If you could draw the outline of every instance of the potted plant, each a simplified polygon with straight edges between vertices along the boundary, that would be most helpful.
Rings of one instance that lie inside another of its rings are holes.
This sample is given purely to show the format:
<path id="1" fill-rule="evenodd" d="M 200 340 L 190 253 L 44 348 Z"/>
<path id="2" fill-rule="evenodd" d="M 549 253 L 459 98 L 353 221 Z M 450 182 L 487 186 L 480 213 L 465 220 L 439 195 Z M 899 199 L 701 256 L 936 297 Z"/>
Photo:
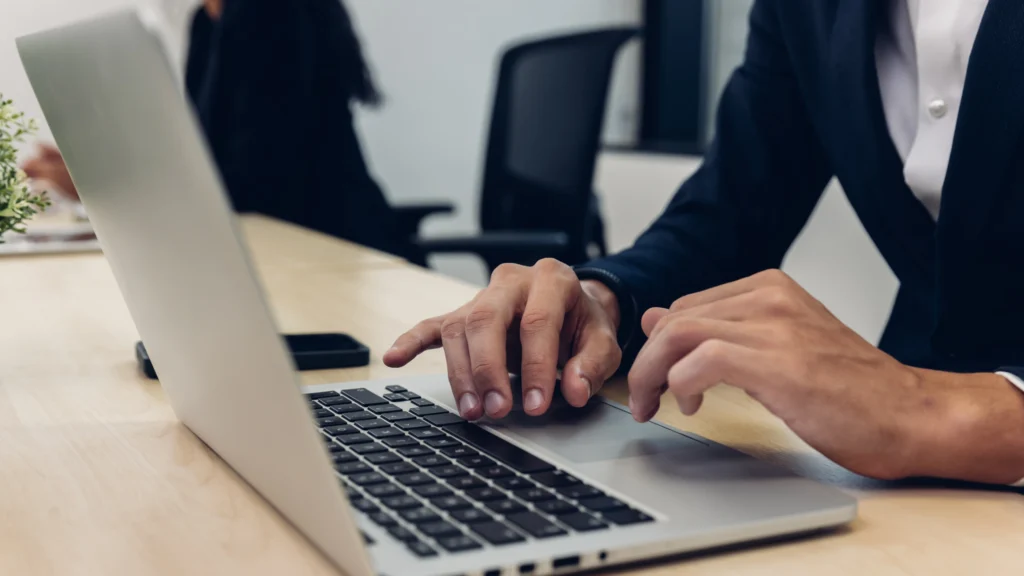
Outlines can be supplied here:
<path id="1" fill-rule="evenodd" d="M 3 243 L 3 235 L 8 232 L 25 233 L 24 223 L 50 205 L 45 194 L 33 194 L 29 189 L 25 173 L 17 166 L 17 145 L 24 142 L 25 138 L 37 130 L 35 121 L 26 119 L 24 114 L 15 109 L 11 100 L 7 100 L 0 93 L 0 243 Z"/>

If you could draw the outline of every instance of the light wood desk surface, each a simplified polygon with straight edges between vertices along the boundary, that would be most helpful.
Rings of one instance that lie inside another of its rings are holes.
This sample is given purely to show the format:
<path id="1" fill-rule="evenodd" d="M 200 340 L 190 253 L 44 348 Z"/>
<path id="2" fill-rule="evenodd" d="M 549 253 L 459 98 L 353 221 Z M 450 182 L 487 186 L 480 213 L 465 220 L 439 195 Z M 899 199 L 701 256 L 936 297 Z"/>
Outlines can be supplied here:
<path id="1" fill-rule="evenodd" d="M 337 573 L 311 546 L 174 418 L 161 387 L 137 374 L 132 351 L 137 334 L 102 255 L 85 254 L 0 260 L 0 575 L 130 575 L 153 574 L 324 575 Z M 851 490 L 861 498 L 860 517 L 850 528 L 831 535 L 657 564 L 617 573 L 653 575 L 840 574 L 859 575 L 1024 574 L 1024 498 L 1014 493 L 873 484 L 845 473 L 809 449 L 755 403 L 733 389 L 715 388 L 698 417 L 685 418 L 667 401 L 658 418 Z M 443 356 L 435 351 L 403 371 L 390 371 L 379 362 L 380 353 L 416 319 L 449 311 L 473 295 L 475 288 L 407 265 L 395 259 L 260 218 L 247 217 L 243 225 L 282 331 L 344 330 L 364 340 L 374 351 L 371 367 L 301 375 L 305 384 L 393 377 L 400 374 L 444 372 Z M 622 401 L 626 392 L 621 383 L 607 387 L 607 395 Z"/>

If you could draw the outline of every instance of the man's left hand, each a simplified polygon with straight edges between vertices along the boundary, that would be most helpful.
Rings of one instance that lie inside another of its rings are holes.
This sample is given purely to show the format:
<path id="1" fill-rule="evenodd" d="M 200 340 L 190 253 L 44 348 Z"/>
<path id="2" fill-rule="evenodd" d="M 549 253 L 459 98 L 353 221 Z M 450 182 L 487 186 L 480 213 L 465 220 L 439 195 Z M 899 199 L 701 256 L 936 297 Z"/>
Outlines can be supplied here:
<path id="1" fill-rule="evenodd" d="M 873 478 L 892 479 L 913 476 L 936 476 L 997 483 L 1012 483 L 1024 476 L 1024 396 L 998 374 L 956 374 L 923 370 L 904 365 L 858 336 L 784 273 L 774 270 L 678 299 L 670 309 L 652 308 L 642 317 L 642 328 L 649 338 L 629 372 L 630 408 L 637 421 L 648 421 L 658 410 L 661 395 L 667 388 L 676 398 L 683 413 L 690 415 L 699 410 L 705 390 L 724 382 L 742 389 L 780 418 L 808 444 L 847 469 Z"/>

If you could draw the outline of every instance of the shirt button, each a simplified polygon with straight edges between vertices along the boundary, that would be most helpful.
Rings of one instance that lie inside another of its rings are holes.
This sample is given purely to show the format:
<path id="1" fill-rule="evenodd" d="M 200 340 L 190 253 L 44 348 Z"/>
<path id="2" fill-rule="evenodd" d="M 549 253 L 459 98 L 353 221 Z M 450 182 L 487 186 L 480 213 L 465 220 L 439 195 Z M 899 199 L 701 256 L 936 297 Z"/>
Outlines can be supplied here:
<path id="1" fill-rule="evenodd" d="M 948 111 L 948 107 L 944 99 L 935 99 L 928 103 L 928 111 L 931 116 L 936 119 L 940 119 L 946 115 Z"/>

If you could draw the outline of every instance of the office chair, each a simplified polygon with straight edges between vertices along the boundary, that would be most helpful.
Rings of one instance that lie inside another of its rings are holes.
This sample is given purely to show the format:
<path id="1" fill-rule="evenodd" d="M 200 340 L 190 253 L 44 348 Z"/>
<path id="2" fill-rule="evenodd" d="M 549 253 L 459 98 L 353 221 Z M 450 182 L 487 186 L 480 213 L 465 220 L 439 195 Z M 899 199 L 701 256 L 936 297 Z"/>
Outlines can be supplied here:
<path id="1" fill-rule="evenodd" d="M 428 254 L 469 253 L 480 255 L 490 270 L 505 262 L 529 265 L 549 256 L 574 265 L 606 253 L 604 227 L 592 187 L 614 60 L 620 48 L 640 31 L 636 29 L 609 29 L 544 39 L 512 47 L 502 57 L 487 149 L 480 212 L 481 234 L 461 237 L 422 238 L 417 236 L 421 222 L 428 216 L 452 211 L 452 205 L 443 203 L 396 207 L 401 224 L 400 233 L 412 236 L 414 256 L 409 259 L 425 267 Z"/>

